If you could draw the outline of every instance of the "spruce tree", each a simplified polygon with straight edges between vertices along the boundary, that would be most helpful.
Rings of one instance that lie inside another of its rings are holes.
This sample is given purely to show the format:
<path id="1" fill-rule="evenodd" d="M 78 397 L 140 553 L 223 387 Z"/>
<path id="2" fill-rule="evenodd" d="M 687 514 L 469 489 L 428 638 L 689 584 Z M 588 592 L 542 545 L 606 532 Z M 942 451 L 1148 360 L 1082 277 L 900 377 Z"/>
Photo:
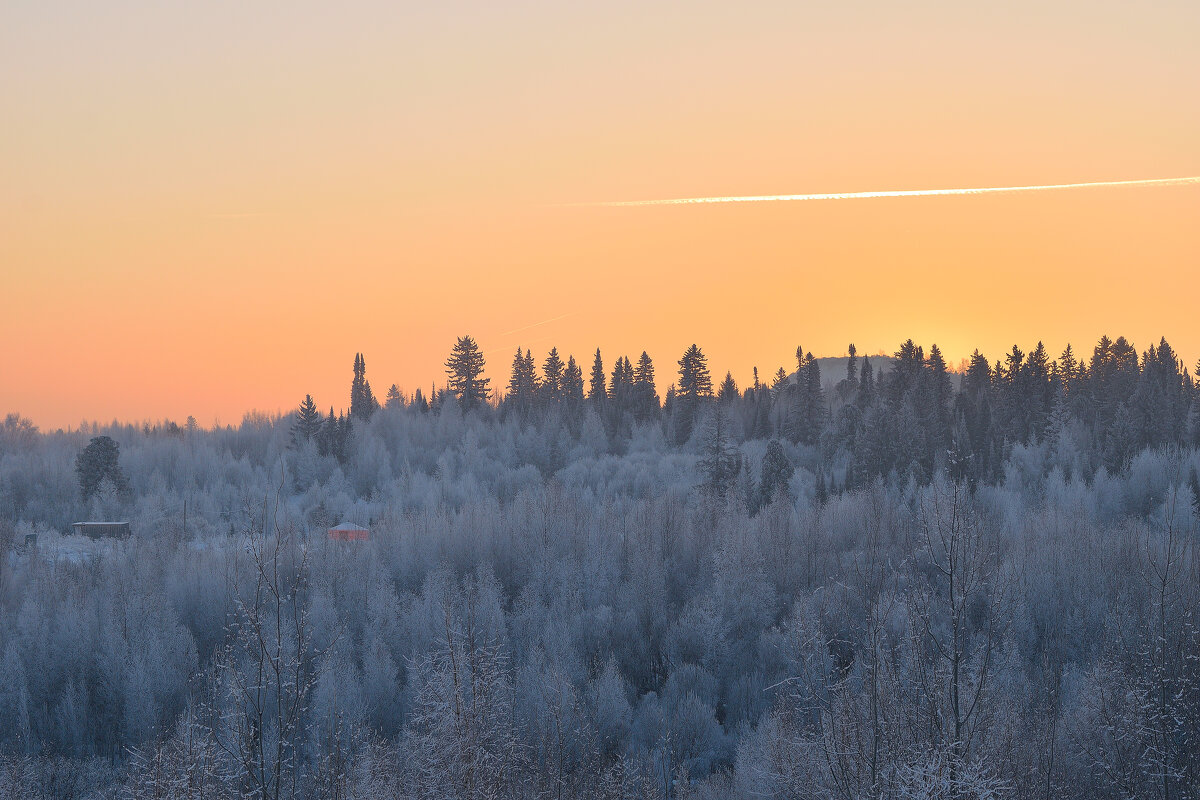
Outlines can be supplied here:
<path id="1" fill-rule="evenodd" d="M 778 402 L 786 393 L 788 389 L 792 384 L 789 376 L 785 369 L 781 366 L 774 375 L 771 387 L 772 397 Z"/>
<path id="2" fill-rule="evenodd" d="M 321 427 L 316 435 L 316 439 L 318 447 L 318 453 L 323 456 L 333 456 L 336 449 L 336 441 L 338 437 L 338 423 L 332 406 L 331 405 L 328 415 L 322 423 Z"/>
<path id="3" fill-rule="evenodd" d="M 354 368 L 350 399 L 350 416 L 355 419 L 368 420 L 380 406 L 373 394 L 369 383 L 365 377 L 365 359 L 361 353 L 357 353 L 355 357 Z"/>
<path id="4" fill-rule="evenodd" d="M 925 366 L 925 361 L 923 348 L 915 344 L 912 339 L 908 339 L 900 347 L 898 351 L 894 354 L 895 360 L 887 387 L 878 387 L 882 390 L 886 389 L 889 402 L 895 407 L 899 405 L 907 394 L 915 387 Z"/>
<path id="5" fill-rule="evenodd" d="M 724 496 L 733 485 L 741 468 L 741 455 L 730 433 L 730 424 L 724 408 L 718 404 L 713 408 L 703 435 L 703 448 L 698 465 L 704 480 L 702 487 L 705 492 L 714 496 Z"/>
<path id="6" fill-rule="evenodd" d="M 368 409 L 367 414 L 368 417 L 381 408 L 381 405 L 373 393 L 369 380 L 364 380 L 364 395 L 366 399 L 366 404 Z"/>
<path id="7" fill-rule="evenodd" d="M 827 415 L 825 406 L 819 366 L 812 353 L 805 354 L 798 349 L 797 354 L 798 366 L 794 383 L 789 386 L 784 395 L 790 398 L 786 407 L 788 412 L 784 429 L 793 443 L 815 444 L 824 427 Z"/>
<path id="8" fill-rule="evenodd" d="M 449 357 L 445 363 L 450 391 L 456 396 L 461 407 L 465 410 L 471 410 L 485 403 L 490 396 L 490 378 L 483 377 L 485 359 L 474 339 L 469 335 L 458 338 Z"/>
<path id="9" fill-rule="evenodd" d="M 597 348 L 590 376 L 588 398 L 595 403 L 600 404 L 606 399 L 607 395 L 606 376 L 600 350 L 601 349 Z"/>
<path id="10" fill-rule="evenodd" d="M 679 361 L 679 379 L 677 393 L 679 399 L 695 402 L 712 397 L 713 390 L 711 377 L 707 364 L 707 358 L 696 344 L 692 344 L 685 352 Z"/>
<path id="11" fill-rule="evenodd" d="M 541 382 L 537 374 L 535 362 L 530 349 L 526 348 L 524 356 L 522 369 L 524 378 L 525 388 L 531 402 L 535 401 L 537 393 L 541 390 Z"/>
<path id="12" fill-rule="evenodd" d="M 672 414 L 675 406 L 676 389 L 674 384 L 670 384 L 665 393 L 663 403 L 663 412 L 665 416 Z"/>
<path id="13" fill-rule="evenodd" d="M 772 427 L 771 416 L 772 400 L 770 391 L 764 386 L 760 386 L 754 393 L 754 415 L 751 428 L 751 439 L 764 439 L 772 436 Z"/>
<path id="14" fill-rule="evenodd" d="M 538 381 L 531 352 L 527 349 L 523 355 L 519 346 L 514 355 L 511 377 L 507 389 L 507 395 L 505 402 L 519 413 L 523 419 L 527 418 L 533 407 L 538 389 Z"/>
<path id="15" fill-rule="evenodd" d="M 397 385 L 393 382 L 387 393 L 385 401 L 385 407 L 392 409 L 398 408 L 402 406 L 403 402 L 402 396 Z"/>
<path id="16" fill-rule="evenodd" d="M 836 387 L 837 394 L 844 404 L 853 401 L 858 387 L 857 358 L 857 351 L 854 343 L 849 343 L 848 349 L 846 377 L 839 382 Z"/>
<path id="17" fill-rule="evenodd" d="M 627 412 L 632 412 L 633 376 L 633 371 L 631 363 L 627 357 L 617 357 L 609 384 L 609 397 L 614 421 L 618 420 Z"/>
<path id="18" fill-rule="evenodd" d="M 552 347 L 543 365 L 543 376 L 541 384 L 542 393 L 546 400 L 552 404 L 559 402 L 562 397 L 562 382 L 564 365 L 557 351 L 557 347 Z"/>
<path id="19" fill-rule="evenodd" d="M 1080 365 L 1074 354 L 1072 346 L 1068 343 L 1064 351 L 1061 355 L 1058 361 L 1060 378 L 1062 383 L 1065 394 L 1069 397 L 1071 394 L 1078 376 L 1078 370 Z"/>
<path id="20" fill-rule="evenodd" d="M 1141 375 L 1130 404 L 1134 410 L 1141 433 L 1140 440 L 1141 447 L 1160 447 L 1185 443 L 1190 399 L 1181 362 L 1166 339 L 1162 338 L 1157 347 L 1151 345 L 1144 355 Z"/>
<path id="21" fill-rule="evenodd" d="M 352 421 L 350 415 L 343 415 L 339 413 L 333 439 L 333 454 L 339 463 L 345 464 L 348 461 L 350 452 L 349 444 L 352 427 Z"/>
<path id="22" fill-rule="evenodd" d="M 760 484 L 761 500 L 761 505 L 768 505 L 776 499 L 790 496 L 789 482 L 794 472 L 794 467 L 785 454 L 781 443 L 776 439 L 772 439 L 768 444 L 762 463 Z"/>
<path id="23" fill-rule="evenodd" d="M 917 412 L 922 423 L 926 449 L 924 466 L 930 475 L 940 459 L 944 458 L 949 448 L 950 438 L 950 418 L 953 389 L 945 360 L 936 342 L 931 347 L 927 362 L 927 372 L 918 402 Z"/>
<path id="24" fill-rule="evenodd" d="M 931 347 L 930 354 L 910 391 L 901 399 L 901 405 L 893 409 L 892 421 L 897 427 L 896 441 L 904 446 L 897 451 L 899 469 L 913 471 L 922 483 L 929 479 L 939 467 L 945 465 L 948 453 L 949 413 L 951 386 L 945 362 L 936 344 Z"/>
<path id="25" fill-rule="evenodd" d="M 860 408 L 865 408 L 871 405 L 874 400 L 875 387 L 874 374 L 868 357 L 864 355 L 860 369 L 859 384 L 859 391 L 857 399 Z"/>
<path id="26" fill-rule="evenodd" d="M 640 356 L 637 364 L 632 371 L 633 405 L 633 412 L 636 418 L 641 421 L 651 418 L 659 411 L 659 398 L 656 391 L 655 382 L 655 372 L 653 363 L 647 352 L 643 351 Z"/>
<path id="27" fill-rule="evenodd" d="M 1054 388 L 1052 378 L 1053 371 L 1052 360 L 1047 352 L 1043 342 L 1039 341 L 1035 347 L 1029 354 L 1026 361 L 1025 388 L 1026 398 L 1025 405 L 1029 418 L 1029 425 L 1032 435 L 1039 441 L 1044 434 L 1049 414 L 1054 401 Z"/>
<path id="28" fill-rule="evenodd" d="M 292 428 L 293 445 L 298 446 L 314 438 L 320 432 L 322 421 L 320 413 L 311 395 L 307 395 L 298 407 L 296 420 Z"/>
<path id="29" fill-rule="evenodd" d="M 1051 458 L 1059 456 L 1063 451 L 1064 440 L 1071 417 L 1064 387 L 1060 385 L 1047 422 L 1045 438 Z M 1066 477 L 1071 477 L 1068 473 Z"/>
<path id="30" fill-rule="evenodd" d="M 1028 379 L 1025 363 L 1025 355 L 1015 344 L 994 372 L 993 376 L 996 392 L 999 432 L 1003 441 L 1009 443 L 1026 443 L 1029 438 Z"/>
<path id="31" fill-rule="evenodd" d="M 991 391 L 993 376 L 992 369 L 986 357 L 976 349 L 969 361 L 967 371 L 963 378 L 962 387 L 962 392 L 970 396 L 979 397 Z"/>
<path id="32" fill-rule="evenodd" d="M 701 404 L 711 398 L 713 393 L 712 381 L 707 364 L 707 359 L 697 345 L 693 343 L 685 352 L 679 361 L 679 381 L 676 393 L 675 434 L 677 443 L 682 444 L 690 438 Z"/>
<path id="33" fill-rule="evenodd" d="M 523 383 L 522 376 L 522 370 L 524 361 L 522 351 L 520 346 L 518 346 L 514 355 L 508 384 L 506 388 L 506 392 L 505 402 L 514 404 L 521 393 Z"/>
<path id="34" fill-rule="evenodd" d="M 727 371 L 727 373 L 719 388 L 717 395 L 718 402 L 723 405 L 730 405 L 738 399 L 739 395 L 737 386 L 732 376 L 731 372 Z"/>
<path id="35" fill-rule="evenodd" d="M 571 409 L 578 409 L 584 401 L 584 382 L 582 372 L 573 355 L 570 355 L 563 371 L 562 386 L 562 397 Z"/>
<path id="36" fill-rule="evenodd" d="M 418 411 L 423 413 L 429 411 L 429 402 L 419 386 L 414 392 L 412 400 L 412 405 L 415 406 Z"/>
<path id="37" fill-rule="evenodd" d="M 806 425 L 806 433 L 809 443 L 817 443 L 827 423 L 828 411 L 826 406 L 819 363 L 810 351 L 806 358 L 803 389 L 807 416 Z"/>
<path id="38" fill-rule="evenodd" d="M 967 371 L 963 377 L 957 404 L 958 413 L 966 438 L 959 443 L 960 461 L 970 461 L 965 468 L 972 481 L 987 477 L 996 466 L 992 461 L 996 441 L 1001 437 L 993 415 L 994 372 L 987 358 L 976 349 L 969 360 Z"/>
<path id="39" fill-rule="evenodd" d="M 119 461 L 120 451 L 119 444 L 109 436 L 101 435 L 91 439 L 89 443 L 76 457 L 75 468 L 80 487 L 81 497 L 85 503 L 100 489 L 101 484 L 106 478 L 110 480 L 122 500 L 127 499 L 131 492 L 128 481 L 121 468 Z"/>

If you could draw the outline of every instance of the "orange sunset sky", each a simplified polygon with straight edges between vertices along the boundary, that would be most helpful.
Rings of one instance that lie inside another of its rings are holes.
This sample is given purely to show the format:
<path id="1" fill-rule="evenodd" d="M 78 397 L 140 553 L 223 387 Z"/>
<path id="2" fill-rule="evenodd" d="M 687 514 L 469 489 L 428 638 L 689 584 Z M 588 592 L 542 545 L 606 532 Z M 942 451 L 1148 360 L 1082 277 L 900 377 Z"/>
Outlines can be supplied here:
<path id="1" fill-rule="evenodd" d="M 1046 184 L 1200 176 L 1200 2 L 1174 2 L 750 2 L 203 2 L 9 0 L 0 7 L 0 412 L 19 411 L 44 429 L 115 418 L 238 422 L 246 409 L 288 410 L 310 391 L 322 407 L 347 405 L 353 355 L 361 350 L 377 396 L 394 382 L 406 391 L 444 379 L 442 364 L 456 334 L 471 333 L 487 353 L 493 386 L 504 384 L 517 345 L 574 353 L 587 367 L 597 345 L 607 357 L 650 351 L 664 389 L 686 344 L 696 341 L 718 375 L 789 366 L 797 343 L 819 355 L 895 350 L 902 338 L 939 344 L 954 363 L 977 346 L 994 360 L 1012 345 L 1089 348 L 1101 334 L 1126 335 L 1141 350 L 1164 334 L 1190 366 L 1200 355 L 1200 185 L 1085 189 L 1001 195 L 656 207 L 599 207 L 588 202 L 680 197 Z"/>

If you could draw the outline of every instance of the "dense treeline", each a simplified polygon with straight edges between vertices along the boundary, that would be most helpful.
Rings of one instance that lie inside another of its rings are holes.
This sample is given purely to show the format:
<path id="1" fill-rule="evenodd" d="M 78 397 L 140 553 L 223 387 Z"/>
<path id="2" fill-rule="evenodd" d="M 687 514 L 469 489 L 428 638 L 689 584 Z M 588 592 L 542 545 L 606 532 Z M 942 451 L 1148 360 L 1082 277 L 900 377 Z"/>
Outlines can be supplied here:
<path id="1" fill-rule="evenodd" d="M 499 394 L 473 339 L 462 337 L 448 358 L 446 387 L 407 396 L 394 386 L 378 402 L 357 354 L 348 410 L 324 413 L 310 395 L 287 417 L 248 415 L 239 427 L 115 425 L 44 434 L 15 414 L 0 429 L 0 797 L 438 797 L 1187 798 L 1200 796 L 1200 450 L 1200 405 L 1190 376 L 1165 340 L 1140 355 L 1125 339 L 1101 340 L 1088 358 L 1015 349 L 995 364 L 978 354 L 952 373 L 939 350 L 905 342 L 892 358 L 845 358 L 838 375 L 821 376 L 822 362 L 798 347 L 795 369 L 739 390 L 731 376 L 715 382 L 701 348 L 692 345 L 668 371 L 674 380 L 661 392 L 650 355 L 582 364 L 551 349 L 541 364 L 519 349 Z M 129 518 L 133 540 L 85 543 L 61 534 L 71 520 Z M 369 543 L 328 542 L 323 531 L 344 520 L 371 527 Z"/>

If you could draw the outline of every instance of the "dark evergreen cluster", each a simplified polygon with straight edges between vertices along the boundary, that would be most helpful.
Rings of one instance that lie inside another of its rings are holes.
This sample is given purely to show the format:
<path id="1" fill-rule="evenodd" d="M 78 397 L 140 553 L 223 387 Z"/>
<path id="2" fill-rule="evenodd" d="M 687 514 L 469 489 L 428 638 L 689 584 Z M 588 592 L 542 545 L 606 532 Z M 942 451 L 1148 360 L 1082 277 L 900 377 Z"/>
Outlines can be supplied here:
<path id="1" fill-rule="evenodd" d="M 660 424 L 668 441 L 687 445 L 710 406 L 724 407 L 734 441 L 777 438 L 812 447 L 831 488 L 846 489 L 879 478 L 926 483 L 941 469 L 972 483 L 1000 481 L 1003 465 L 1015 447 L 1044 446 L 1068 478 L 1077 470 L 1090 479 L 1100 469 L 1120 474 L 1140 450 L 1200 442 L 1200 427 L 1190 414 L 1197 398 L 1192 376 L 1164 338 L 1140 355 L 1126 339 L 1102 337 L 1087 360 L 1077 358 L 1070 346 L 1055 360 L 1040 342 L 1026 355 L 1016 346 L 993 364 L 976 350 L 961 372 L 952 372 L 936 343 L 928 350 L 908 339 L 878 370 L 850 344 L 845 377 L 832 384 L 823 381 L 819 360 L 798 346 L 794 373 L 780 368 L 771 387 L 757 380 L 742 393 L 728 371 L 715 394 L 705 353 L 693 343 L 679 359 L 677 377 L 660 403 L 652 358 L 643 350 L 635 367 L 627 356 L 618 357 L 608 377 L 600 349 L 596 349 L 585 401 L 583 377 L 572 355 L 565 366 L 553 347 L 538 373 L 531 350 L 516 350 L 506 393 L 495 405 L 501 419 L 514 415 L 524 424 L 566 424 L 577 433 L 585 414 L 593 410 L 605 424 L 608 435 L 628 439 L 635 425 Z M 479 390 L 483 359 L 468 336 L 457 345 L 449 363 L 450 389 L 465 408 L 478 407 L 489 395 Z"/>
<path id="2" fill-rule="evenodd" d="M 1189 372 L 1164 338 L 1140 355 L 1126 339 L 1102 337 L 1087 360 L 1078 358 L 1070 345 L 1055 359 L 1040 342 L 1026 355 L 1017 346 L 993 363 L 977 351 L 954 372 L 935 343 L 928 350 L 909 339 L 875 365 L 849 344 L 844 378 L 825 381 L 819 358 L 797 346 L 794 372 L 779 367 L 770 386 L 761 382 L 755 366 L 753 383 L 741 392 L 730 371 L 715 389 L 707 358 L 699 346 L 692 343 L 678 359 L 675 377 L 660 400 L 653 360 L 644 350 L 635 362 L 618 355 L 609 374 L 600 349 L 596 349 L 587 382 L 573 355 L 564 360 L 553 346 L 539 367 L 531 350 L 516 348 L 504 394 L 493 397 L 483 355 L 471 336 L 458 338 L 446 363 L 447 385 L 431 391 L 431 404 L 419 389 L 408 399 L 393 384 L 388 394 L 388 408 L 438 409 L 449 398 L 463 410 L 541 430 L 560 427 L 579 439 L 589 419 L 595 419 L 613 452 L 621 452 L 648 426 L 659 428 L 666 443 L 700 452 L 706 491 L 736 492 L 753 511 L 783 490 L 793 462 L 776 446 L 759 474 L 728 454 L 747 441 L 780 439 L 815 476 L 813 490 L 820 499 L 880 480 L 925 485 L 941 472 L 972 485 L 1000 483 L 1014 449 L 1038 448 L 1043 468 L 1091 481 L 1099 471 L 1121 475 L 1139 451 L 1200 443 L 1196 388 Z M 294 445 L 315 441 L 319 453 L 346 462 L 352 447 L 351 420 L 367 421 L 379 405 L 372 396 L 362 355 L 356 353 L 349 415 L 320 418 L 310 395 L 299 407 L 293 429 Z M 548 460 L 546 467 L 562 467 L 562 457 Z"/>
<path id="3" fill-rule="evenodd" d="M 993 363 L 976 350 L 959 371 L 952 371 L 936 343 L 928 351 L 909 339 L 876 367 L 849 344 L 845 376 L 835 382 L 823 380 L 819 358 L 797 346 L 794 372 L 779 368 L 771 385 L 760 383 L 756 366 L 752 385 L 741 392 L 729 371 L 715 392 L 706 354 L 694 343 L 679 357 L 676 378 L 660 401 L 653 359 L 643 350 L 635 365 L 627 355 L 615 358 L 610 375 L 598 348 L 587 381 L 572 354 L 565 361 L 553 346 L 539 368 L 530 349 L 516 348 L 504 395 L 493 397 L 484 374 L 486 362 L 473 338 L 460 337 L 447 360 L 447 387 L 431 390 L 432 405 L 419 389 L 407 399 L 393 383 L 387 398 L 388 408 L 436 409 L 449 397 L 462 408 L 537 428 L 562 425 L 577 438 L 591 414 L 618 451 L 647 425 L 659 426 L 667 443 L 702 450 L 707 487 L 740 488 L 753 510 L 781 489 L 782 451 L 774 447 L 772 465 L 760 475 L 738 475 L 721 453 L 745 441 L 778 439 L 805 450 L 818 495 L 845 491 L 878 479 L 926 484 L 940 471 L 972 485 L 999 482 L 1014 448 L 1041 447 L 1047 467 L 1090 480 L 1101 470 L 1120 475 L 1141 450 L 1200 443 L 1196 388 L 1190 373 L 1165 339 L 1140 354 L 1124 337 L 1099 339 L 1089 359 L 1079 359 L 1070 345 L 1055 359 L 1040 342 L 1026 355 L 1017 346 Z M 293 429 L 294 444 L 315 441 L 319 452 L 343 462 L 349 457 L 351 420 L 368 420 L 379 406 L 371 392 L 362 355 L 356 353 L 349 415 L 320 418 L 310 395 L 300 404 Z"/>
<path id="4" fill-rule="evenodd" d="M 103 435 L 92 438 L 88 445 L 78 455 L 75 462 L 75 468 L 78 478 L 81 497 L 86 502 L 99 492 L 105 481 L 109 482 L 112 489 L 121 496 L 129 493 L 129 485 L 119 463 L 120 447 L 110 436 Z"/>

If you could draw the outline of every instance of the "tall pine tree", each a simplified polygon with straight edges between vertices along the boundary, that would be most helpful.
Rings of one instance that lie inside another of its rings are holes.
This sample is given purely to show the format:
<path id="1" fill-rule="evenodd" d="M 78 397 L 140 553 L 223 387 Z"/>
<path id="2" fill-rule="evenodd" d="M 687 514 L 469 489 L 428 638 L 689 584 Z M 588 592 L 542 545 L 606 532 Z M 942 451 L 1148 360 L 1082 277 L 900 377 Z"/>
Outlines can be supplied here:
<path id="1" fill-rule="evenodd" d="M 675 439 L 680 445 L 690 438 L 702 404 L 713 396 L 712 381 L 706 357 L 698 346 L 693 343 L 685 352 L 679 361 L 679 378 L 675 398 Z"/>
<path id="2" fill-rule="evenodd" d="M 633 371 L 631 363 L 627 357 L 617 357 L 613 370 L 609 386 L 609 397 L 614 418 L 618 419 L 625 413 L 632 410 Z"/>
<path id="3" fill-rule="evenodd" d="M 506 405 L 512 408 L 521 416 L 522 420 L 527 419 L 534 405 L 538 389 L 538 381 L 531 352 L 527 349 L 523 355 L 519 346 L 514 355 L 511 375 L 507 389 Z"/>
<path id="4" fill-rule="evenodd" d="M 573 355 L 570 355 L 563 371 L 562 384 L 562 391 L 563 399 L 571 409 L 578 409 L 584 401 L 584 382 L 582 372 Z"/>
<path id="5" fill-rule="evenodd" d="M 636 365 L 632 370 L 633 412 L 636 419 L 644 421 L 655 416 L 659 410 L 659 398 L 656 391 L 655 382 L 655 372 L 653 363 L 647 352 L 643 350 Z"/>
<path id="6" fill-rule="evenodd" d="M 299 446 L 317 436 L 321 430 L 322 418 L 311 395 L 307 395 L 298 407 L 296 420 L 293 425 L 291 433 L 294 446 Z"/>
<path id="7" fill-rule="evenodd" d="M 739 394 L 736 382 L 733 378 L 732 373 L 728 371 L 718 390 L 717 395 L 718 402 L 722 405 L 731 405 L 739 398 Z"/>
<path id="8" fill-rule="evenodd" d="M 562 384 L 564 365 L 557 351 L 557 347 L 552 347 L 543 365 L 543 378 L 541 384 L 542 395 L 550 404 L 557 404 L 562 398 Z"/>
<path id="9" fill-rule="evenodd" d="M 370 420 L 372 415 L 379 409 L 379 403 L 371 390 L 371 383 L 367 379 L 367 363 L 361 353 L 354 353 L 354 379 L 350 385 L 350 418 L 357 420 Z"/>
<path id="10" fill-rule="evenodd" d="M 470 335 L 458 338 L 445 364 L 450 392 L 455 394 L 462 409 L 469 410 L 476 408 L 486 403 L 490 396 L 490 378 L 483 377 L 485 359 L 476 342 Z"/>
<path id="11" fill-rule="evenodd" d="M 732 435 L 726 409 L 718 403 L 711 410 L 704 430 L 701 456 L 697 465 L 704 478 L 702 488 L 707 494 L 717 497 L 724 497 L 733 486 L 741 467 L 741 455 Z"/>
<path id="12" fill-rule="evenodd" d="M 385 401 L 385 407 L 391 409 L 400 408 L 403 404 L 403 398 L 397 385 L 393 382 L 387 393 Z"/>
<path id="13" fill-rule="evenodd" d="M 588 395 L 588 399 L 597 404 L 602 404 L 607 397 L 607 392 L 606 377 L 600 349 L 597 347 L 590 376 Z"/>
<path id="14" fill-rule="evenodd" d="M 350 399 L 350 418 L 367 421 L 380 406 L 373 394 L 369 383 L 365 377 L 365 359 L 361 353 L 357 353 L 354 362 L 354 375 L 352 383 Z"/>

